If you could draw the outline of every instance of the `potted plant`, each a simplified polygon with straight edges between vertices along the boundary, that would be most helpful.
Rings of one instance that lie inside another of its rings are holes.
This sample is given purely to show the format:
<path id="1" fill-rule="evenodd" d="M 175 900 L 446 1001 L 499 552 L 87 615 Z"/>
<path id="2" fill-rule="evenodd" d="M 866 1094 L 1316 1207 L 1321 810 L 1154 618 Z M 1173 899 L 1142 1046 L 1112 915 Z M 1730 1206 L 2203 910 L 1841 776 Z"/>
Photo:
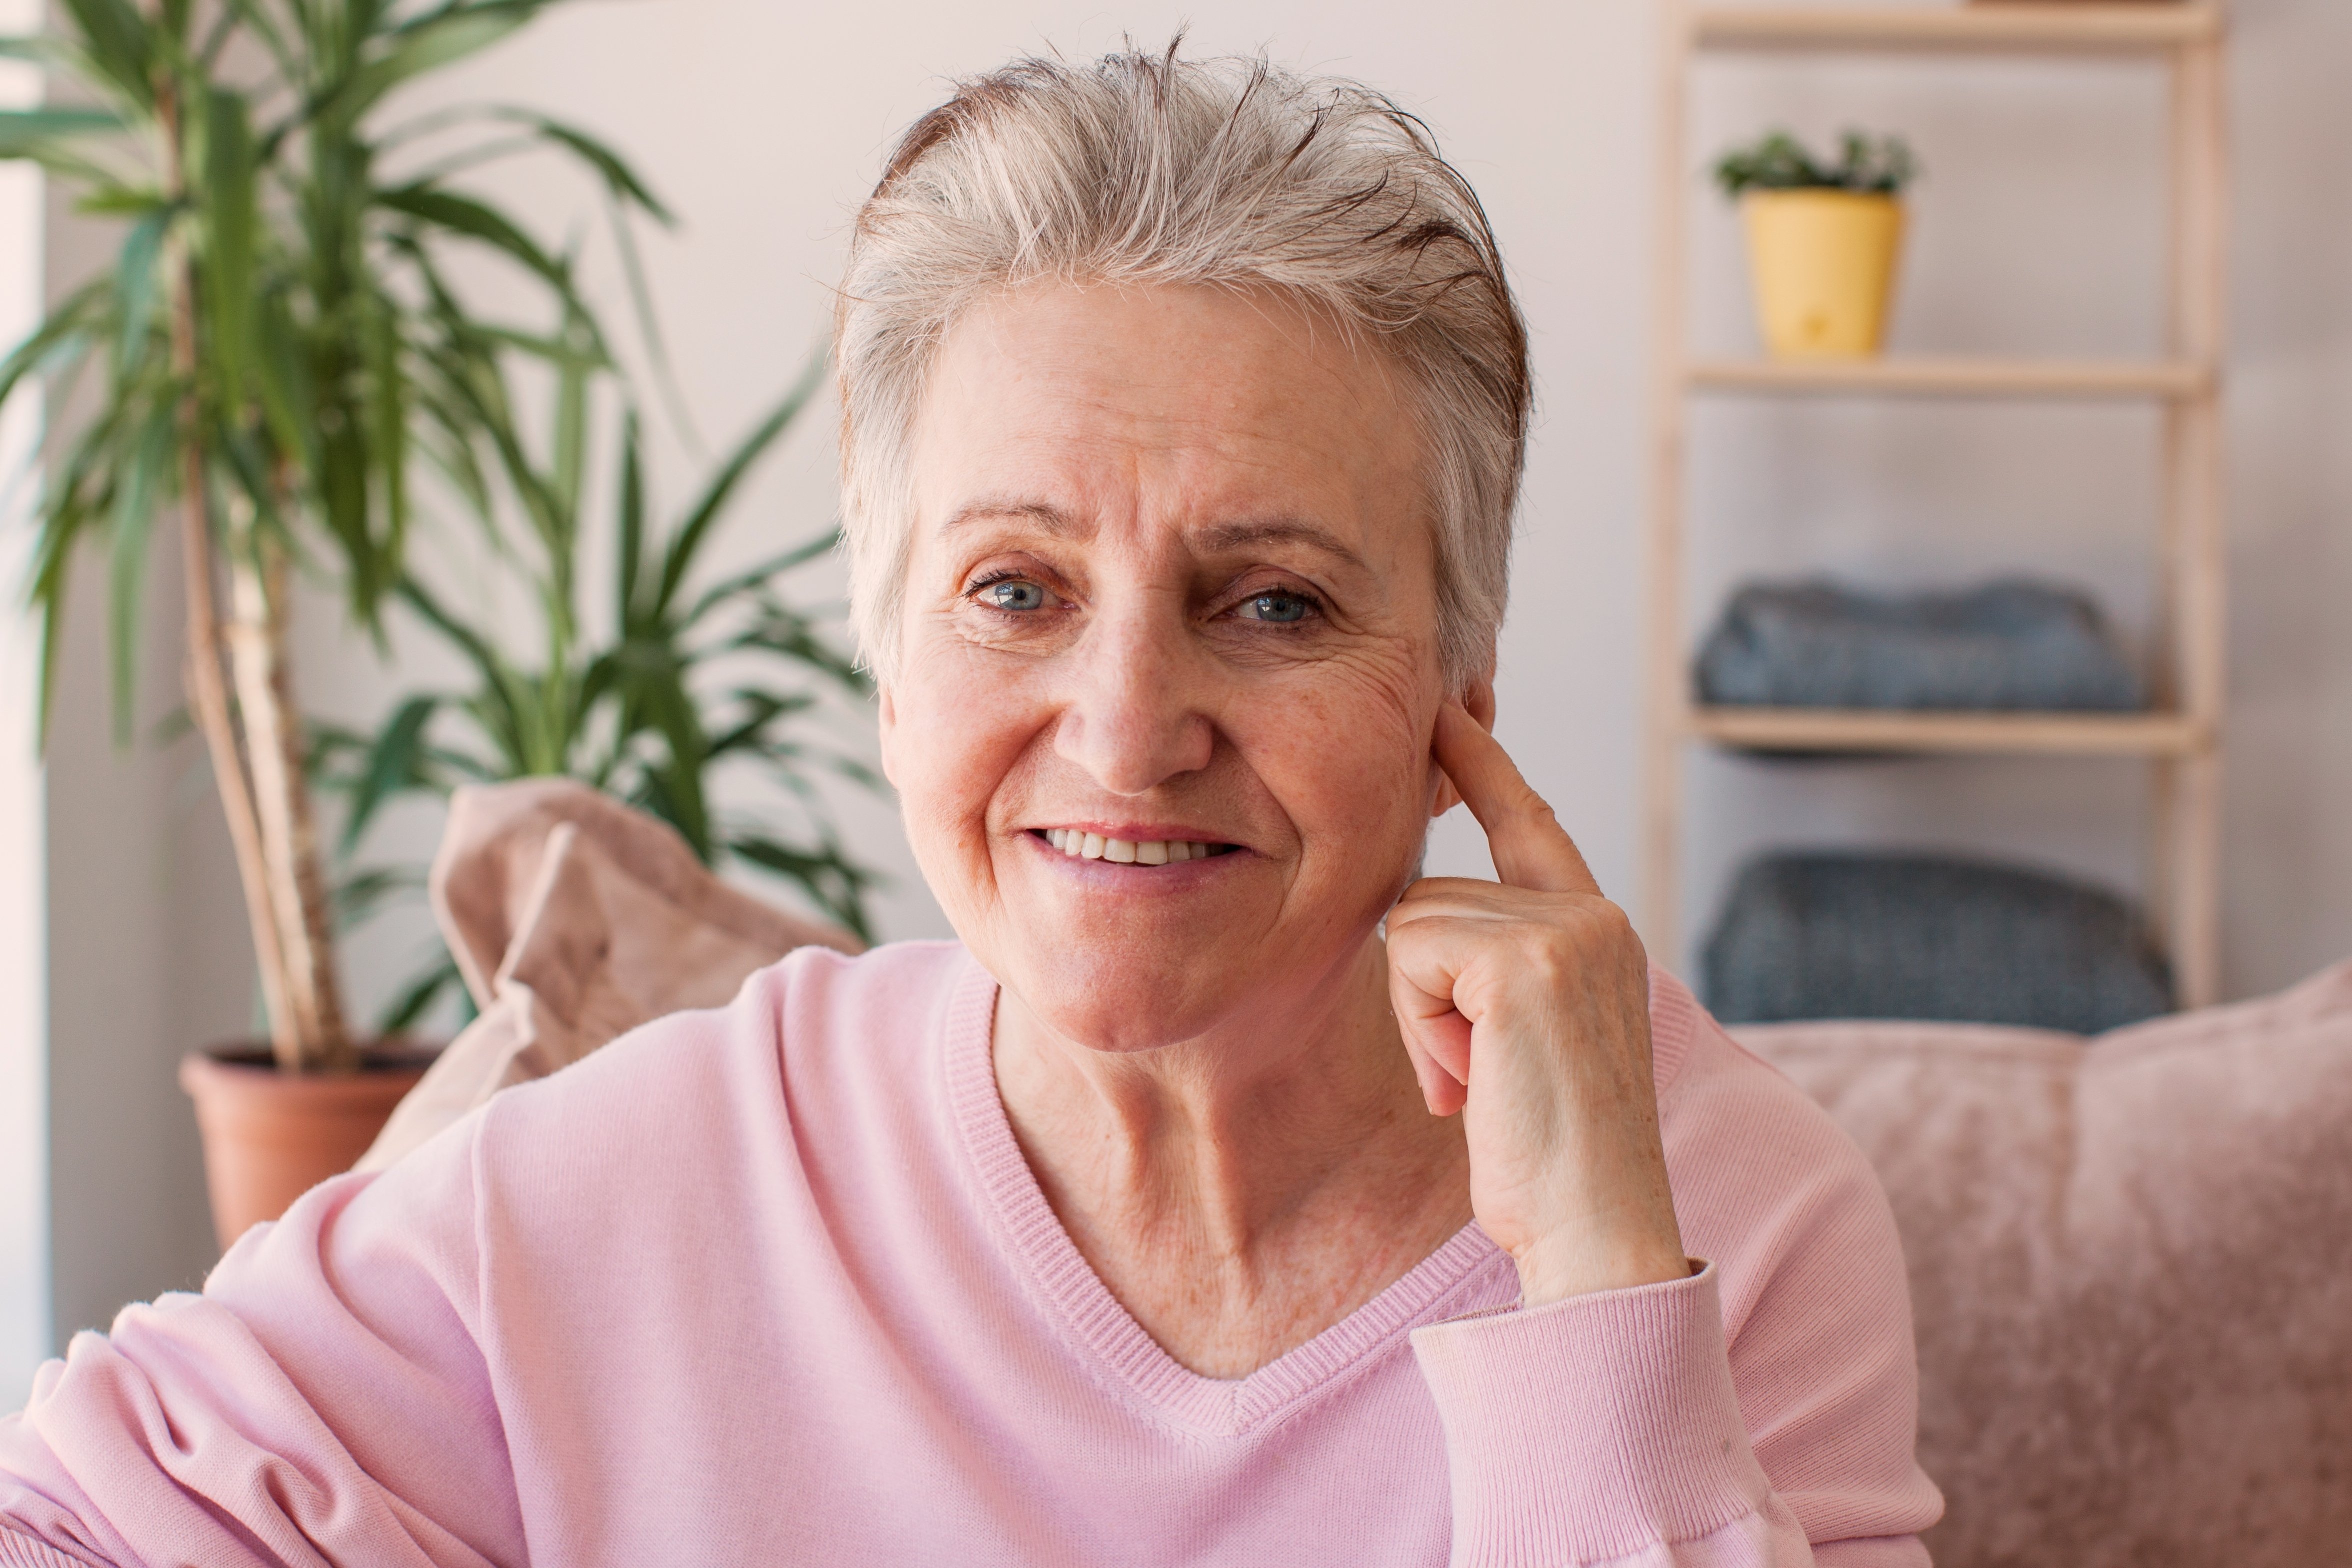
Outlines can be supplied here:
<path id="1" fill-rule="evenodd" d="M 401 577 L 399 604 L 469 669 L 463 689 L 419 691 L 396 701 L 373 734 L 316 724 L 320 785 L 347 803 L 341 852 L 350 858 L 385 805 L 405 796 L 445 798 L 456 786 L 541 776 L 578 778 L 671 825 L 707 865 L 734 862 L 782 878 L 861 940 L 873 940 L 865 898 L 876 877 L 838 840 L 813 784 L 820 769 L 877 790 L 881 781 L 854 752 L 828 743 L 810 724 L 826 689 L 861 702 L 872 695 L 868 680 L 818 615 L 786 600 L 782 579 L 835 549 L 835 530 L 714 578 L 703 561 L 746 477 L 788 430 L 824 380 L 820 356 L 729 455 L 672 525 L 650 520 L 637 417 L 622 416 L 610 522 L 612 600 L 604 617 L 593 616 L 580 595 L 593 359 L 579 358 L 559 375 L 543 458 L 502 435 L 499 446 L 504 505 L 487 490 L 478 498 L 499 559 L 518 573 L 536 613 L 536 645 L 518 647 L 520 618 L 499 606 L 470 614 L 414 570 Z M 717 774 L 740 769 L 799 800 L 803 831 L 786 837 L 768 818 L 728 816 L 712 798 Z M 394 996 L 380 1025 L 389 1034 L 406 1028 L 459 980 L 445 949 Z M 421 867 L 352 867 L 344 883 L 351 918 L 365 919 L 389 896 L 424 885 Z M 487 426 L 511 431 L 504 384 L 493 375 L 478 384 Z"/>
<path id="2" fill-rule="evenodd" d="M 372 629 L 401 581 L 415 463 L 469 473 L 499 439 L 468 391 L 508 353 L 549 352 L 544 335 L 477 317 L 444 275 L 449 247 L 486 247 L 533 279 L 582 352 L 603 355 L 593 319 L 575 296 L 568 267 L 496 207 L 452 184 L 467 168 L 535 146 L 583 166 L 619 206 L 665 216 L 624 163 L 578 131 L 521 110 L 483 107 L 388 123 L 386 107 L 404 87 L 515 32 L 550 0 L 58 0 L 58 32 L 0 41 L 0 53 L 43 62 L 84 104 L 0 114 L 0 155 L 36 160 L 89 212 L 122 224 L 114 266 L 77 289 L 0 366 L 0 399 L 37 373 L 59 393 L 94 368 L 100 386 L 94 412 L 66 446 L 38 502 L 35 602 L 53 656 L 70 572 L 88 545 L 110 555 L 119 730 L 140 617 L 146 556 L 162 529 L 177 532 L 185 566 L 187 703 L 210 757 L 240 877 L 270 1033 L 268 1051 L 219 1050 L 190 1058 L 184 1074 L 205 1129 L 207 1170 L 224 1242 L 362 1151 L 412 1074 L 362 1049 L 341 1002 L 330 898 L 289 650 L 296 570 L 334 580 L 356 621 Z"/>
<path id="3" fill-rule="evenodd" d="M 1917 173 L 1910 150 L 1900 139 L 1846 132 L 1835 162 L 1820 159 L 1787 132 L 1775 132 L 1748 146 L 1724 153 L 1714 169 L 1717 183 L 1743 207 L 1756 309 L 1767 349 L 1777 358 L 1865 358 L 1881 351 L 1904 228 L 1903 193 Z"/>

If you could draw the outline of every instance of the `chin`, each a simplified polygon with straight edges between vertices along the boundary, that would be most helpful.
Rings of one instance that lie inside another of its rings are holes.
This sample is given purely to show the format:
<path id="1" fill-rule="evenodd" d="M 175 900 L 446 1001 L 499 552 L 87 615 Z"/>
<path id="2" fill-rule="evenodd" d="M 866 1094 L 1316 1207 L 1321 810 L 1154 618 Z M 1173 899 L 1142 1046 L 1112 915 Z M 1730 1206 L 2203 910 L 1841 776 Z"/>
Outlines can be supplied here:
<path id="1" fill-rule="evenodd" d="M 1244 1000 L 1235 989 L 1203 978 L 1231 972 L 1205 953 L 1192 962 L 1146 962 L 1127 943 L 1090 942 L 1081 938 L 1054 948 L 1046 962 L 1015 965 L 1013 977 L 1022 1003 L 1047 1027 L 1064 1039 L 1106 1054 L 1135 1054 L 1161 1048 L 1207 1035 L 1226 1020 Z"/>

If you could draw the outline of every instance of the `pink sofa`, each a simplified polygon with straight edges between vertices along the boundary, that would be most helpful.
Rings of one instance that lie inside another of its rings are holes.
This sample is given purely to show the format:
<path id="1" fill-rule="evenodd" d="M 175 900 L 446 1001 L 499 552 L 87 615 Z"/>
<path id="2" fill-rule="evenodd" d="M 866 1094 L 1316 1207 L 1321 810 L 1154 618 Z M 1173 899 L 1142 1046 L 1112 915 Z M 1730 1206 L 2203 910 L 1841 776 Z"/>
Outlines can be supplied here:
<path id="1" fill-rule="evenodd" d="M 1743 1028 L 1738 1037 L 1822 1102 L 1873 1160 L 1886 1186 L 1909 1252 L 1922 1379 L 1921 1460 L 1948 1493 L 1948 1517 L 1927 1538 L 1941 1568 L 2312 1568 L 2352 1563 L 2352 963 L 2275 998 L 2158 1020 L 2095 1038 L 1979 1026 L 1841 1022 Z M 555 1070 L 647 1017 L 724 1001 L 752 970 L 810 941 L 854 949 L 845 933 L 781 914 L 712 879 L 669 830 L 575 784 L 541 781 L 460 794 L 435 877 L 436 907 L 482 1012 L 395 1118 L 367 1163 L 381 1164 L 506 1085 Z"/>

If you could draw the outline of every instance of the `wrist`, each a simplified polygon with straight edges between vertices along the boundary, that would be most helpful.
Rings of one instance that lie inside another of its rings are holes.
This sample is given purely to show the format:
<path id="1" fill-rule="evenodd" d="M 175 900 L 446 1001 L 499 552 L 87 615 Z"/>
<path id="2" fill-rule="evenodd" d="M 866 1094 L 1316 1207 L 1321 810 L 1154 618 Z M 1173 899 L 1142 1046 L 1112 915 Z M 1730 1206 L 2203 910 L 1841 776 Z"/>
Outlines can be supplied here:
<path id="1" fill-rule="evenodd" d="M 1521 1283 L 1521 1307 L 1534 1308 L 1585 1295 L 1675 1281 L 1697 1273 L 1701 1265 L 1684 1255 L 1678 1237 L 1613 1240 L 1593 1237 L 1549 1237 L 1511 1250 Z"/>

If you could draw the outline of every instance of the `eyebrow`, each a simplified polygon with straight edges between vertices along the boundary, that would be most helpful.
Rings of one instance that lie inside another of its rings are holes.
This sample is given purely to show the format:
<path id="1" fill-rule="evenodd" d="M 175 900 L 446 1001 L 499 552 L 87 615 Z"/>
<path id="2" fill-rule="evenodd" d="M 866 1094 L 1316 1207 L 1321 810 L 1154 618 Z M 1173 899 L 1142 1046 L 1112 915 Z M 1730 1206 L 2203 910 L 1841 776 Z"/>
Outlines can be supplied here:
<path id="1" fill-rule="evenodd" d="M 1322 525 L 1305 519 L 1277 518 L 1218 524 L 1202 531 L 1199 539 L 1203 547 L 1214 551 L 1239 549 L 1259 544 L 1293 542 L 1317 549 L 1360 570 L 1366 566 L 1363 558 L 1337 534 Z"/>
<path id="2" fill-rule="evenodd" d="M 1075 517 L 1046 502 L 1003 498 L 983 498 L 961 507 L 942 524 L 942 531 L 950 531 L 973 521 L 1018 520 L 1030 521 L 1056 536 L 1069 537 L 1087 531 Z"/>
<path id="3" fill-rule="evenodd" d="M 1195 536 L 1195 544 L 1209 552 L 1223 552 L 1272 543 L 1298 543 L 1320 551 L 1354 568 L 1365 569 L 1363 557 L 1329 529 L 1304 518 L 1277 518 L 1228 521 L 1205 528 Z M 1026 521 L 1058 537 L 1076 537 L 1091 531 L 1090 528 L 1070 514 L 1045 501 L 1008 498 L 983 498 L 961 507 L 942 524 L 944 532 L 969 523 L 988 521 Z"/>

